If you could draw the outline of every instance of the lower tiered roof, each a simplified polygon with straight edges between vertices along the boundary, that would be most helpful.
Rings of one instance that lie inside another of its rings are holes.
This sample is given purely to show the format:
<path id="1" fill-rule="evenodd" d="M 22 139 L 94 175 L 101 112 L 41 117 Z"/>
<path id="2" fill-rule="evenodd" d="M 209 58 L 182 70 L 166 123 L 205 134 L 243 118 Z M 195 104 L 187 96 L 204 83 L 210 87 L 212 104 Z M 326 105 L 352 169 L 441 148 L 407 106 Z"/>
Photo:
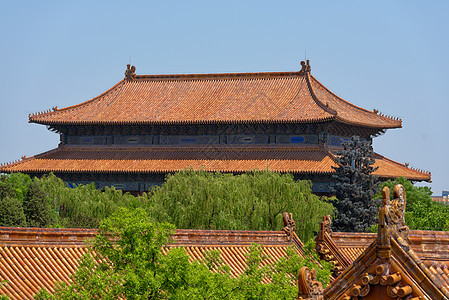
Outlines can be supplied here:
<path id="1" fill-rule="evenodd" d="M 257 147 L 253 146 L 239 147 L 231 147 L 210 145 L 209 146 L 187 147 L 120 148 L 116 147 L 71 147 L 65 146 L 28 158 L 1 166 L 0 172 L 47 173 L 51 172 L 60 173 L 169 173 L 191 168 L 209 171 L 230 172 L 235 173 L 268 169 L 279 172 L 299 174 L 331 174 L 335 172 L 333 167 L 337 167 L 335 156 L 324 148 L 316 147 Z M 423 181 L 430 181 L 431 173 L 414 169 L 375 153 L 376 162 L 375 166 L 379 167 L 374 174 L 384 178 L 394 178 L 402 176 L 410 180 Z"/>

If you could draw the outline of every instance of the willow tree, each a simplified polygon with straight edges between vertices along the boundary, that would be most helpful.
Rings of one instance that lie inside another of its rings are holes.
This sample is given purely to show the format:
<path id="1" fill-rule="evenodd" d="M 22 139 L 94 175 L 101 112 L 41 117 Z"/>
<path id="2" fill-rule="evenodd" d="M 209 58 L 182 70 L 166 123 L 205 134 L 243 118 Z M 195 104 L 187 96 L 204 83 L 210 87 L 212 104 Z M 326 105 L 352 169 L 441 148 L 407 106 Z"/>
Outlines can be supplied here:
<path id="1" fill-rule="evenodd" d="M 270 171 L 256 171 L 238 175 L 187 170 L 172 175 L 168 175 L 164 184 L 152 190 L 147 208 L 151 216 L 158 221 L 166 221 L 173 224 L 178 228 L 208 229 L 249 230 L 280 230 L 283 226 L 282 215 L 285 211 L 293 213 L 296 224 L 297 234 L 305 242 L 313 237 L 313 231 L 319 231 L 319 223 L 323 215 L 333 214 L 333 206 L 319 199 L 311 190 L 311 181 L 294 181 L 292 174 L 282 174 Z"/>

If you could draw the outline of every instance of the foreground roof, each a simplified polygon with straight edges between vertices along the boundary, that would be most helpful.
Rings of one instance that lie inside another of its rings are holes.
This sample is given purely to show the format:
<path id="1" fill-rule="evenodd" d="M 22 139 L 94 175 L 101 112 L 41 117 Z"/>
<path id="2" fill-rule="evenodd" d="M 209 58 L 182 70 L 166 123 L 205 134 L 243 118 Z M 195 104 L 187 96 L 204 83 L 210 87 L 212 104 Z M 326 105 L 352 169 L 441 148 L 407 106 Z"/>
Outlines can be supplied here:
<path id="1" fill-rule="evenodd" d="M 7 294 L 12 299 L 31 299 L 43 287 L 50 292 L 54 291 L 55 283 L 59 281 L 70 282 L 70 275 L 74 273 L 79 264 L 79 259 L 87 252 L 86 241 L 97 234 L 97 230 L 79 229 L 22 228 L 0 227 L 0 279 L 8 282 L 0 287 L 0 294 Z M 231 273 L 235 276 L 242 273 L 246 265 L 246 256 L 252 243 L 257 243 L 264 246 L 264 251 L 270 258 L 262 263 L 269 263 L 285 256 L 287 247 L 294 247 L 299 254 L 303 256 L 303 244 L 295 234 L 287 231 L 239 231 L 197 230 L 177 230 L 172 237 L 173 242 L 163 249 L 163 253 L 167 252 L 170 248 L 184 246 L 192 260 L 202 259 L 204 252 L 215 249 L 219 251 L 223 260 L 231 268 Z"/>
<path id="2" fill-rule="evenodd" d="M 246 267 L 246 254 L 249 252 L 253 242 L 263 246 L 263 253 L 269 257 L 261 263 L 263 265 L 270 264 L 278 260 L 282 257 L 286 256 L 286 251 L 288 247 L 293 247 L 304 258 L 304 245 L 294 233 L 291 237 L 284 231 L 246 231 L 212 230 L 177 230 L 175 235 L 173 236 L 174 242 L 163 249 L 164 255 L 171 247 L 185 247 L 187 253 L 191 258 L 191 260 L 200 260 L 204 259 L 204 253 L 213 250 L 218 250 L 224 263 L 230 267 L 233 276 L 237 276 L 243 273 Z"/>
<path id="3" fill-rule="evenodd" d="M 205 123 L 260 123 L 283 122 L 305 123 L 335 120 L 344 123 L 382 129 L 401 127 L 401 120 L 379 114 L 375 111 L 369 111 L 347 102 L 330 91 L 310 74 L 310 68 L 305 71 L 293 72 L 243 73 L 211 74 L 155 75 L 136 75 L 128 70 L 126 78 L 102 94 L 90 100 L 73 106 L 35 114 L 29 116 L 29 122 L 50 125 L 87 125 L 100 124 L 104 125 L 145 124 L 182 124 Z"/>
<path id="4" fill-rule="evenodd" d="M 76 269 L 82 256 L 87 253 L 86 244 L 86 240 L 95 236 L 96 230 L 76 229 L 55 229 L 23 228 L 0 228 L 0 279 L 7 282 L 0 287 L 0 294 L 5 294 L 9 295 L 11 299 L 32 299 L 35 294 L 42 288 L 47 289 L 50 293 L 54 291 L 55 283 L 60 281 L 69 282 L 69 277 Z"/>
<path id="5" fill-rule="evenodd" d="M 376 233 L 337 232 L 331 230 L 331 221 L 330 216 L 325 216 L 321 225 L 321 229 L 316 239 L 317 250 L 323 260 L 333 261 L 337 268 L 334 275 L 338 274 L 350 265 L 368 248 L 377 237 Z M 449 271 L 449 232 L 442 231 L 410 230 L 408 237 L 410 241 L 410 248 L 417 254 L 420 259 L 428 265 L 438 266 Z"/>
<path id="6" fill-rule="evenodd" d="M 340 274 L 324 291 L 324 299 L 336 299 L 340 300 L 361 299 L 449 299 L 449 270 L 446 265 L 437 261 L 431 262 L 422 260 L 419 252 L 427 247 L 418 248 L 418 252 L 413 250 L 413 241 L 410 237 L 408 228 L 405 223 L 405 217 L 406 198 L 405 191 L 402 185 L 397 185 L 394 190 L 394 199 L 390 200 L 389 190 L 386 186 L 383 190 L 383 201 L 379 211 L 379 223 L 377 236 L 355 260 L 347 267 Z M 434 252 L 443 252 L 443 256 L 446 256 L 447 248 L 447 242 L 444 249 L 435 249 Z"/>
<path id="7" fill-rule="evenodd" d="M 286 172 L 298 174 L 331 174 L 335 172 L 333 167 L 337 167 L 334 155 L 325 149 L 318 147 L 306 147 L 302 148 L 292 147 L 228 147 L 224 146 L 186 147 L 118 148 L 93 148 L 69 147 L 65 146 L 0 167 L 0 172 L 47 173 L 51 172 L 60 173 L 159 173 L 174 172 L 187 169 L 203 169 L 207 171 L 232 172 L 243 172 L 268 169 L 279 172 Z M 374 166 L 380 167 L 373 173 L 383 178 L 394 178 L 402 176 L 410 180 L 429 181 L 431 177 L 431 173 L 414 169 L 375 153 L 376 162 Z"/>

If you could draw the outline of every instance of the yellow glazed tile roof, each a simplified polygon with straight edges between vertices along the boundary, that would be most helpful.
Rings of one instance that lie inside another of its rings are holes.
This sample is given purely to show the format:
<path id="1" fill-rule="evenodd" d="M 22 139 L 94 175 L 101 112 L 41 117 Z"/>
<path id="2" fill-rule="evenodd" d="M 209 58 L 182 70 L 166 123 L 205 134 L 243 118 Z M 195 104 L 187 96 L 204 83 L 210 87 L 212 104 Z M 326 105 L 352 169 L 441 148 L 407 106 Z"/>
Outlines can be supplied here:
<path id="1" fill-rule="evenodd" d="M 174 172 L 186 169 L 203 169 L 207 171 L 232 172 L 243 172 L 268 169 L 279 172 L 288 172 L 300 174 L 331 174 L 335 172 L 333 167 L 338 167 L 334 160 L 335 156 L 322 148 L 314 147 L 295 148 L 281 147 L 209 147 L 187 147 L 117 148 L 99 148 L 62 147 L 19 161 L 0 166 L 0 171 L 7 173 L 15 172 L 56 173 L 86 172 L 105 173 L 157 173 Z M 402 176 L 411 180 L 429 181 L 431 177 L 430 173 L 410 168 L 380 155 L 375 154 L 376 164 L 379 168 L 374 174 L 384 178 L 394 178 Z"/>
<path id="2" fill-rule="evenodd" d="M 381 129 L 401 127 L 401 120 L 379 114 L 353 105 L 332 93 L 308 73 L 298 72 L 270 72 L 264 73 L 199 74 L 171 75 L 138 75 L 131 80 L 124 79 L 102 94 L 88 101 L 70 107 L 29 115 L 29 122 L 51 125 L 60 124 L 175 124 L 210 123 L 259 123 L 282 122 L 305 123 L 335 120 L 349 124 Z"/>
<path id="3" fill-rule="evenodd" d="M 12 300 L 31 299 L 42 288 L 53 291 L 55 283 L 59 281 L 70 282 L 70 275 L 74 273 L 79 263 L 79 259 L 87 252 L 86 241 L 97 234 L 97 230 L 81 229 L 24 228 L 0 227 L 0 280 L 7 281 L 0 289 L 0 294 L 8 294 Z M 264 253 L 270 257 L 265 263 L 275 261 L 284 256 L 287 247 L 293 247 L 299 254 L 303 256 L 303 244 L 295 235 L 290 240 L 284 231 L 231 231 L 209 230 L 177 230 L 172 237 L 172 242 L 163 249 L 164 254 L 172 247 L 185 247 L 188 255 L 194 260 L 203 258 L 204 252 L 215 249 L 219 251 L 224 262 L 230 266 L 232 275 L 236 276 L 242 273 L 246 265 L 245 256 L 253 242 L 264 246 Z"/>

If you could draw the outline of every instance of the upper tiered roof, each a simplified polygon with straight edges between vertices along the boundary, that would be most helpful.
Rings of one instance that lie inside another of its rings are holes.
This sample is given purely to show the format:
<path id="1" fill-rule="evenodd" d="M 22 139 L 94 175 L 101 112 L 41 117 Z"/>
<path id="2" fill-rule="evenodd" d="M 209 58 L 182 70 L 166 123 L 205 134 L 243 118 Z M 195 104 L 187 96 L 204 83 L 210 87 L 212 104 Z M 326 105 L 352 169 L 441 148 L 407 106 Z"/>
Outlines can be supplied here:
<path id="1" fill-rule="evenodd" d="M 150 75 L 135 75 L 129 67 L 125 78 L 103 94 L 85 102 L 65 108 L 29 115 L 29 122 L 50 125 L 109 125 L 172 124 L 229 123 L 281 123 L 285 122 L 300 123 L 322 122 L 333 120 L 348 124 L 380 129 L 397 128 L 401 127 L 401 119 L 389 117 L 355 106 L 339 97 L 330 91 L 310 74 L 310 67 L 305 68 L 303 64 L 303 70 L 296 72 L 235 73 L 217 74 Z"/>

